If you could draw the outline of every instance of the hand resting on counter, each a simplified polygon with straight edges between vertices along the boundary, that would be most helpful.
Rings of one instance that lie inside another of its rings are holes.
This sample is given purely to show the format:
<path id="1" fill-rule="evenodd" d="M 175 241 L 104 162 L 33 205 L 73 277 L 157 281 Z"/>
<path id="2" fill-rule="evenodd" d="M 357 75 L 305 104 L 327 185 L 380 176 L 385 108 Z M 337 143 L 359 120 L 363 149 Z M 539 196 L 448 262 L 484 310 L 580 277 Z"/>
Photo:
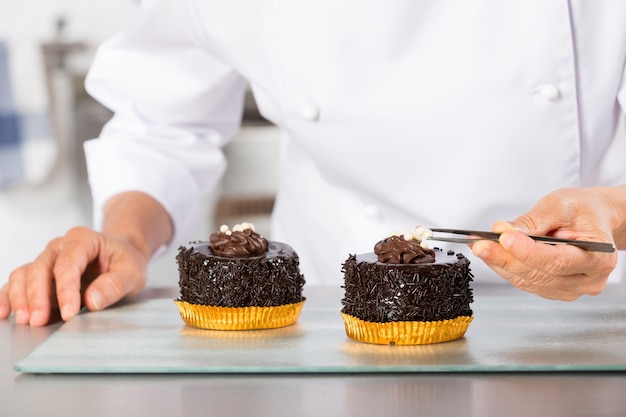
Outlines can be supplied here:
<path id="1" fill-rule="evenodd" d="M 82 304 L 90 310 L 101 310 L 128 296 L 136 295 L 145 287 L 148 262 L 152 254 L 162 244 L 167 242 L 171 233 L 171 224 L 163 208 L 149 196 L 138 192 L 128 192 L 112 198 L 105 208 L 105 220 L 102 233 L 83 227 L 77 227 L 70 230 L 62 237 L 52 240 L 35 260 L 13 271 L 8 282 L 0 291 L 0 318 L 7 318 L 13 310 L 17 324 L 46 325 L 53 316 L 51 312 L 58 310 L 62 319 L 67 320 L 78 313 Z"/>

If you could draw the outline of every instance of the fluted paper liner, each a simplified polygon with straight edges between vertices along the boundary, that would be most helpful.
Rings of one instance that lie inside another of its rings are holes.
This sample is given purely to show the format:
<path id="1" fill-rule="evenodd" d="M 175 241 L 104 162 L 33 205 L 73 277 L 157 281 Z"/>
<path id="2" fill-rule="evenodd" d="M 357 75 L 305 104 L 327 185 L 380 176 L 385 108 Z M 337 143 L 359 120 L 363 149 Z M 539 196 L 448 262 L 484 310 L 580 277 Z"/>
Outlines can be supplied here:
<path id="1" fill-rule="evenodd" d="M 460 316 L 454 319 L 424 322 L 416 321 L 401 321 L 380 323 L 365 321 L 342 312 L 346 333 L 349 338 L 362 342 L 376 344 L 386 344 L 405 345 L 428 344 L 450 341 L 463 337 L 473 318 L 468 316 Z"/>
<path id="2" fill-rule="evenodd" d="M 179 300 L 174 300 L 178 307 L 181 317 L 185 323 L 191 326 L 204 329 L 219 330 L 242 330 L 265 329 L 284 327 L 296 323 L 305 301 L 280 306 L 260 307 L 253 306 L 249 307 L 230 307 L 210 306 L 193 304 Z"/>

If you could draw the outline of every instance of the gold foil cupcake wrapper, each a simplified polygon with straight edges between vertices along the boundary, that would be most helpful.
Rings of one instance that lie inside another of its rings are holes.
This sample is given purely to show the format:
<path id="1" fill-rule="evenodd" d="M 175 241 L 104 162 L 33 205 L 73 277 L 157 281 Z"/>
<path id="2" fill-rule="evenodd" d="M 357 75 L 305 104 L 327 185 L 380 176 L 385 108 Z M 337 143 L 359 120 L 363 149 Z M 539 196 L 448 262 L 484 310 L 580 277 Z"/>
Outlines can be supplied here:
<path id="1" fill-rule="evenodd" d="M 427 322 L 411 321 L 402 321 L 381 323 L 365 321 L 342 312 L 346 333 L 349 338 L 362 342 L 376 344 L 414 345 L 419 344 L 431 344 L 455 340 L 463 337 L 473 318 L 468 316 L 460 316 L 454 319 Z"/>
<path id="2" fill-rule="evenodd" d="M 246 330 L 278 328 L 288 326 L 296 322 L 306 300 L 297 303 L 278 306 L 262 307 L 231 307 L 209 306 L 193 304 L 184 301 L 174 300 L 179 309 L 182 320 L 189 325 L 198 328 L 214 330 Z"/>

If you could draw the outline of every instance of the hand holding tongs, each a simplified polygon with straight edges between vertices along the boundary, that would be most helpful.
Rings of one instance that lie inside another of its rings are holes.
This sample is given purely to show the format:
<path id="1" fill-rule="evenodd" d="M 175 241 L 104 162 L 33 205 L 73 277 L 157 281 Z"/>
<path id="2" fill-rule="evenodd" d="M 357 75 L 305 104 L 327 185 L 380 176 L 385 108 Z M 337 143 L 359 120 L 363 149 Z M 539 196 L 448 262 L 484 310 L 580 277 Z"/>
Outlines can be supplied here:
<path id="1" fill-rule="evenodd" d="M 489 232 L 484 231 L 453 229 L 437 228 L 430 228 L 431 232 L 435 232 L 470 236 L 466 238 L 443 237 L 435 236 L 429 236 L 428 239 L 437 241 L 459 243 L 472 243 L 481 240 L 499 241 L 500 233 Z M 588 251 L 605 252 L 610 253 L 616 250 L 612 243 L 597 242 L 563 239 L 545 236 L 538 236 L 528 235 L 533 240 L 555 245 L 562 244 L 573 245 Z"/>

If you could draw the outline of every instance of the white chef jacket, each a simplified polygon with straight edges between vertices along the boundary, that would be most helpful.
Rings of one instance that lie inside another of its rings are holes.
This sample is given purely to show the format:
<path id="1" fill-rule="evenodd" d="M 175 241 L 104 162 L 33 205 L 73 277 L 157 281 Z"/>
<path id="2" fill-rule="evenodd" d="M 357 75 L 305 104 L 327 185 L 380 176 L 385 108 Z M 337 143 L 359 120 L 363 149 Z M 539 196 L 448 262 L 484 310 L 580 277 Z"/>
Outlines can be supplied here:
<path id="1" fill-rule="evenodd" d="M 272 223 L 272 239 L 290 243 L 300 255 L 301 268 L 309 284 L 342 284 L 341 265 L 350 253 L 372 252 L 374 244 L 392 231 L 403 231 L 417 226 L 489 229 L 495 220 L 511 220 L 531 208 L 539 198 L 558 188 L 626 183 L 626 135 L 617 131 L 626 107 L 626 1 L 620 0 L 345 1 L 253 0 L 145 0 L 141 17 L 132 28 L 102 45 L 87 79 L 88 92 L 116 113 L 99 138 L 85 144 L 97 224 L 101 222 L 103 205 L 110 196 L 129 189 L 147 192 L 163 204 L 173 219 L 176 234 L 170 246 L 185 243 L 198 218 L 199 196 L 216 184 L 226 165 L 221 148 L 238 130 L 241 119 L 244 90 L 248 81 L 263 115 L 282 129 L 281 177 Z M 497 279 L 479 260 L 471 258 L 476 281 Z M 471 257 L 467 246 L 460 249 Z"/>

